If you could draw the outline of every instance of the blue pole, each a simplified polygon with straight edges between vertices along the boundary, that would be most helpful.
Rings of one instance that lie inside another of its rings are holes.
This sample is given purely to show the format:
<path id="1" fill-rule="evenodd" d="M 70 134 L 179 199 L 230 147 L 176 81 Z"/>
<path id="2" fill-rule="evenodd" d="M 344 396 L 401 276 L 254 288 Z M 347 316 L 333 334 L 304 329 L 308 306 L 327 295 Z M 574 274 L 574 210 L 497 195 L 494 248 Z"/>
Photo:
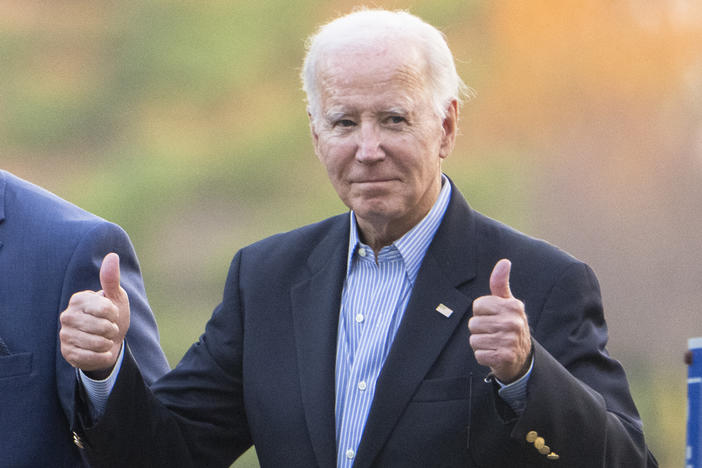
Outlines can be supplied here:
<path id="1" fill-rule="evenodd" d="M 688 365 L 688 392 L 687 435 L 686 458 L 686 468 L 702 468 L 702 337 L 688 339 L 688 352 L 686 355 L 686 361 Z"/>

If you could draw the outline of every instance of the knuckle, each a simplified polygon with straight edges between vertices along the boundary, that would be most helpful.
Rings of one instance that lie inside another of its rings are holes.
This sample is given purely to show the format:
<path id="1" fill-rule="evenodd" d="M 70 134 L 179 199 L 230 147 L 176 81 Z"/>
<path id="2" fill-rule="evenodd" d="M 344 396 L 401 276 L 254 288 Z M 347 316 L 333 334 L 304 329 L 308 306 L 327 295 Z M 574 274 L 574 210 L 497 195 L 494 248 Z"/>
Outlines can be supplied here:
<path id="1" fill-rule="evenodd" d="M 513 333 L 518 333 L 522 331 L 523 325 L 521 318 L 513 316 L 510 316 L 504 323 L 504 330 Z"/>
<path id="2" fill-rule="evenodd" d="M 509 318 L 504 320 L 501 324 L 501 330 L 507 334 L 512 334 L 518 329 L 518 325 L 517 324 L 513 318 Z"/>
<path id="3" fill-rule="evenodd" d="M 509 305 L 511 309 L 512 310 L 516 313 L 522 314 L 524 310 L 524 306 L 523 302 L 517 299 L 510 299 L 509 301 Z"/>
<path id="4" fill-rule="evenodd" d="M 64 356 L 68 362 L 72 364 L 73 365 L 77 364 L 77 357 L 75 351 L 71 346 L 70 348 L 69 348 L 65 351 Z"/>
<path id="5" fill-rule="evenodd" d="M 112 329 L 111 324 L 112 326 L 112 323 L 106 320 L 102 320 L 99 324 L 97 332 L 100 336 L 104 337 L 108 337 L 111 333 Z"/>
<path id="6" fill-rule="evenodd" d="M 90 300 L 94 293 L 91 291 L 87 290 L 83 290 L 75 293 L 70 297 L 69 303 L 78 304 L 84 303 L 86 301 Z"/>
<path id="7" fill-rule="evenodd" d="M 469 338 L 469 343 L 474 350 L 478 348 L 478 340 L 476 335 L 471 335 Z"/>
<path id="8" fill-rule="evenodd" d="M 80 303 L 83 300 L 84 294 L 83 292 L 76 292 L 70 297 L 69 302 L 69 306 L 72 305 L 76 305 Z"/>
<path id="9" fill-rule="evenodd" d="M 69 326 L 74 322 L 75 318 L 75 313 L 70 307 L 60 314 L 59 319 L 60 323 L 64 326 Z"/>
<path id="10" fill-rule="evenodd" d="M 119 315 L 119 310 L 110 300 L 106 298 L 102 298 L 103 300 L 101 306 L 102 315 L 107 318 L 112 319 L 116 319 Z"/>
<path id="11" fill-rule="evenodd" d="M 476 310 L 481 311 L 485 309 L 487 304 L 489 301 L 489 297 L 485 296 L 481 296 L 473 301 L 473 310 L 476 311 Z"/>
<path id="12" fill-rule="evenodd" d="M 112 342 L 107 340 L 98 340 L 94 347 L 94 351 L 99 352 L 107 352 L 111 350 L 112 346 Z"/>

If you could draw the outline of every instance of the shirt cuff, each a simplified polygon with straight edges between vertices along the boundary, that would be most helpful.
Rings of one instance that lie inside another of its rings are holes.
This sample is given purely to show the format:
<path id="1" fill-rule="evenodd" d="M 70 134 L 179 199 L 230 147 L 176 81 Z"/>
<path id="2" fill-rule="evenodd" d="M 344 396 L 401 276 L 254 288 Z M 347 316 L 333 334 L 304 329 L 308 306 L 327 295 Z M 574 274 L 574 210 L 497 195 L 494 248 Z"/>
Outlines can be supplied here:
<path id="1" fill-rule="evenodd" d="M 79 378 L 82 384 L 88 399 L 88 404 L 91 416 L 93 421 L 97 421 L 103 413 L 113 387 L 117 379 L 124 355 L 124 345 L 123 343 L 120 353 L 111 373 L 108 377 L 103 380 L 94 380 L 87 376 L 82 370 L 78 370 Z"/>
<path id="2" fill-rule="evenodd" d="M 495 380 L 500 387 L 498 391 L 499 396 L 508 404 L 517 415 L 521 416 L 526 408 L 527 396 L 527 387 L 529 379 L 533 369 L 534 361 L 533 354 L 529 368 L 525 375 L 510 384 L 505 384 L 495 378 Z"/>

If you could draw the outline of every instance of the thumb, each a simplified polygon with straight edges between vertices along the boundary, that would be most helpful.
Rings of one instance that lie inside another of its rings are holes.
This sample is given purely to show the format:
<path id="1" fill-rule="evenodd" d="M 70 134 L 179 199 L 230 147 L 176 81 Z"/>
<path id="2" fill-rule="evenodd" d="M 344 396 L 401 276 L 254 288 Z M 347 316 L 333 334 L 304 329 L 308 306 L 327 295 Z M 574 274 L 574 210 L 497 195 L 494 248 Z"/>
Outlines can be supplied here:
<path id="1" fill-rule="evenodd" d="M 509 283 L 511 268 L 511 262 L 507 259 L 501 259 L 496 264 L 490 276 L 490 291 L 492 295 L 504 298 L 511 298 L 513 297 L 511 292 Z"/>
<path id="2" fill-rule="evenodd" d="M 120 275 L 119 256 L 115 253 L 108 253 L 103 260 L 100 270 L 100 281 L 104 296 L 110 299 L 118 301 L 121 300 Z"/>

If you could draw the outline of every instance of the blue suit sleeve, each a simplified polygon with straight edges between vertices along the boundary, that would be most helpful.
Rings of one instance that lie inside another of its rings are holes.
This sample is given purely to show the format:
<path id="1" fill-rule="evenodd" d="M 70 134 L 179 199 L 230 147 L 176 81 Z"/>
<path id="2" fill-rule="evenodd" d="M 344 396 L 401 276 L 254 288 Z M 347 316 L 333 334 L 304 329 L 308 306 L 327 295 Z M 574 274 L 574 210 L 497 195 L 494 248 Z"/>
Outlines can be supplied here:
<path id="1" fill-rule="evenodd" d="M 161 348 L 156 321 L 148 303 L 137 257 L 127 234 L 117 225 L 102 220 L 88 229 L 76 246 L 65 272 L 59 311 L 63 311 L 74 293 L 85 290 L 100 290 L 99 273 L 102 260 L 107 253 L 114 252 L 120 256 L 121 284 L 129 296 L 131 313 L 130 326 L 126 338 L 141 373 L 146 383 L 150 384 L 169 370 L 169 365 Z M 62 357 L 60 350 L 60 343 L 57 339 L 56 367 L 57 386 L 62 404 L 67 411 L 68 421 L 73 420 L 70 410 L 73 404 L 76 375 L 74 370 Z"/>

